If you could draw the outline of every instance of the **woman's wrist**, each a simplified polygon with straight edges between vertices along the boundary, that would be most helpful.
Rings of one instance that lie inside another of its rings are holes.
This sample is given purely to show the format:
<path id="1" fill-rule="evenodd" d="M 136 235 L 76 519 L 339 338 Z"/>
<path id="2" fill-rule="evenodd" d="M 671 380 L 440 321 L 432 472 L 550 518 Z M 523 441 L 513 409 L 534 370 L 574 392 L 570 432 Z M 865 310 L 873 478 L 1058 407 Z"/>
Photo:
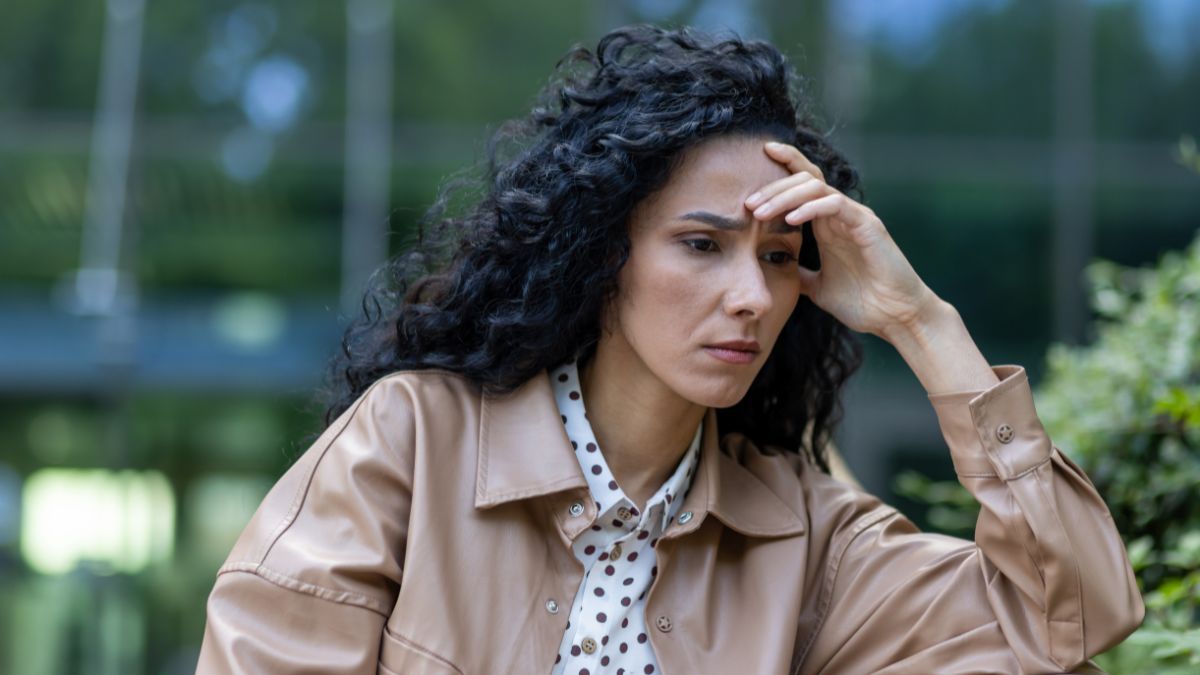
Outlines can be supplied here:
<path id="1" fill-rule="evenodd" d="M 960 391 L 984 390 L 1000 382 L 972 338 L 956 308 L 938 297 L 910 322 L 893 324 L 881 336 L 894 346 L 930 395 Z"/>

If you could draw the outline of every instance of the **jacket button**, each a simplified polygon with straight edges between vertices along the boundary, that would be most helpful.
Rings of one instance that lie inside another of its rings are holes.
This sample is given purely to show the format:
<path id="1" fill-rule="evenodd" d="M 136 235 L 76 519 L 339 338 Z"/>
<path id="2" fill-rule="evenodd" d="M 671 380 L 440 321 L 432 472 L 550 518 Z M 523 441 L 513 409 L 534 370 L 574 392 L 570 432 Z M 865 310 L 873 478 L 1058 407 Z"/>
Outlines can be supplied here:
<path id="1" fill-rule="evenodd" d="M 678 523 L 683 524 L 687 524 L 692 518 L 694 514 L 690 511 L 686 511 L 679 515 Z"/>
<path id="2" fill-rule="evenodd" d="M 663 633 L 670 632 L 672 628 L 672 623 L 669 617 L 665 615 L 657 617 L 656 624 L 657 628 Z"/>
<path id="3" fill-rule="evenodd" d="M 551 599 L 546 602 L 545 606 L 547 611 L 552 614 L 557 614 L 559 610 L 559 604 L 553 599 Z"/>
<path id="4" fill-rule="evenodd" d="M 589 637 L 582 640 L 581 647 L 584 653 L 588 654 L 592 654 L 596 651 L 597 647 L 596 641 L 592 638 Z"/>
<path id="5" fill-rule="evenodd" d="M 569 508 L 569 511 L 572 517 L 578 517 L 584 513 L 584 507 L 582 503 L 577 501 L 572 503 Z"/>
<path id="6" fill-rule="evenodd" d="M 1000 424 L 996 430 L 996 436 L 999 441 L 1006 444 L 1011 442 L 1015 436 L 1013 428 L 1007 424 Z"/>

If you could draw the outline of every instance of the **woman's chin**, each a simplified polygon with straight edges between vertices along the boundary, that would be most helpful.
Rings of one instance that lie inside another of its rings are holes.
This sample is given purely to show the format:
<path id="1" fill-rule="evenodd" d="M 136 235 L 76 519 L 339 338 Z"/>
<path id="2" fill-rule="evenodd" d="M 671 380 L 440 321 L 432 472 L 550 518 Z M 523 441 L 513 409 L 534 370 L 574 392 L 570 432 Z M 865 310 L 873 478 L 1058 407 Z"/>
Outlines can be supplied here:
<path id="1" fill-rule="evenodd" d="M 744 398 L 749 388 L 749 384 L 722 382 L 717 383 L 706 383 L 688 387 L 684 390 L 679 392 L 685 399 L 702 406 L 716 408 L 726 408 L 734 406 Z"/>

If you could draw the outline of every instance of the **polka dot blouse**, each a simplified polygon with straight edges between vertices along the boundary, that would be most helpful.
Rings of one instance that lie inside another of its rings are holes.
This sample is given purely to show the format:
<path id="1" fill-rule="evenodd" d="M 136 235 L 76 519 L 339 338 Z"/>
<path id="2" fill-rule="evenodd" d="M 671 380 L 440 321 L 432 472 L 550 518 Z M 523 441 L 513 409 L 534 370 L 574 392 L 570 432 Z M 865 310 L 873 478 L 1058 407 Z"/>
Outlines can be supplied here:
<path id="1" fill-rule="evenodd" d="M 646 674 L 659 672 L 644 615 L 645 597 L 657 573 L 655 547 L 667 524 L 677 516 L 692 481 L 699 456 L 702 425 L 697 428 L 691 444 L 674 473 L 647 502 L 642 513 L 618 486 L 604 459 L 587 419 L 576 364 L 574 360 L 550 372 L 560 415 L 597 507 L 597 517 L 591 528 L 583 531 L 573 543 L 573 552 L 584 566 L 584 576 L 573 603 L 553 671 L 553 675 L 592 675 L 600 673 Z"/>

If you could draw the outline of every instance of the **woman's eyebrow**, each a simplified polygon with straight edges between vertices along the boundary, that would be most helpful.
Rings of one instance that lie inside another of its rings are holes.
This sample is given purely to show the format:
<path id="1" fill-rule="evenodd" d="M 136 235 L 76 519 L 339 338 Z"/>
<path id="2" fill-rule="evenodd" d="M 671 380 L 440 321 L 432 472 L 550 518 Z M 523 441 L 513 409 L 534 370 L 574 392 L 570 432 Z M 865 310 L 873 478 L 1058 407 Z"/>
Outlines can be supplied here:
<path id="1" fill-rule="evenodd" d="M 734 219 L 704 211 L 693 211 L 680 216 L 677 220 L 690 220 L 704 223 L 722 230 L 738 231 L 746 229 L 749 223 L 747 219 Z M 768 231 L 774 233 L 792 233 L 800 230 L 801 226 L 788 223 L 781 219 L 770 221 Z"/>

